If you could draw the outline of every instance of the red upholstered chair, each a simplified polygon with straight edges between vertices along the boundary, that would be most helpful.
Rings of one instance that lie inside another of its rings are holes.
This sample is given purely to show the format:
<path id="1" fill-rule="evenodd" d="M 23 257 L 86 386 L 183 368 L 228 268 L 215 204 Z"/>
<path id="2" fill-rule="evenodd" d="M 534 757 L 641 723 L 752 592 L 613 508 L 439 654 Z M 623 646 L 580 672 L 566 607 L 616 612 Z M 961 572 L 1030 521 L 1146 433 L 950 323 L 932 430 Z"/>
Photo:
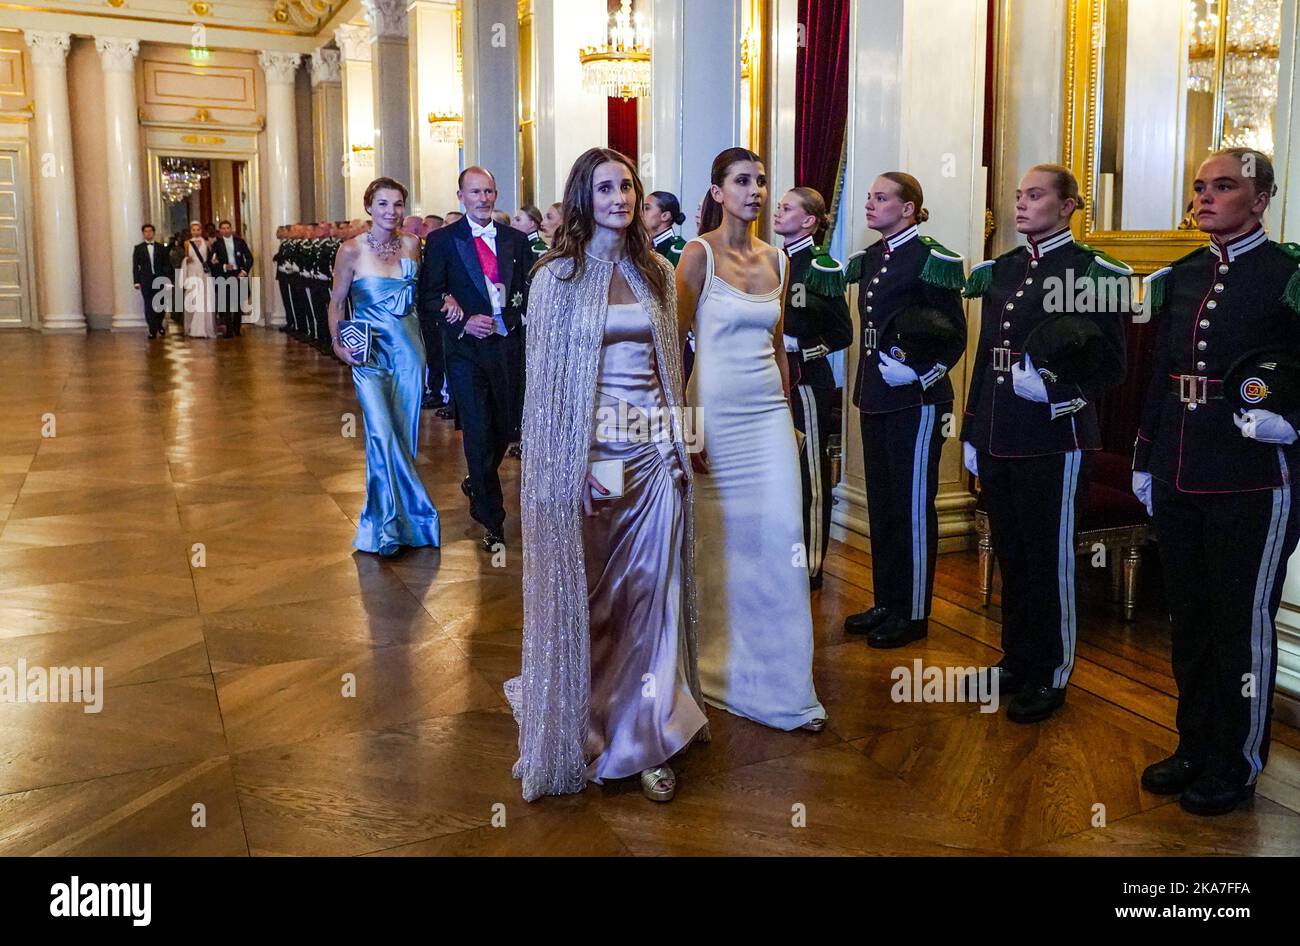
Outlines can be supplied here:
<path id="1" fill-rule="evenodd" d="M 1151 523 L 1144 507 L 1132 494 L 1129 456 L 1105 451 L 1088 453 L 1086 488 L 1079 514 L 1076 548 L 1077 560 L 1090 560 L 1099 544 L 1105 547 L 1105 560 L 1110 575 L 1112 600 L 1122 603 L 1124 619 L 1130 622 L 1134 617 L 1142 546 L 1153 539 Z M 975 520 L 979 543 L 980 588 L 984 606 L 990 602 L 994 567 L 994 557 L 987 516 L 981 495 L 977 501 Z"/>

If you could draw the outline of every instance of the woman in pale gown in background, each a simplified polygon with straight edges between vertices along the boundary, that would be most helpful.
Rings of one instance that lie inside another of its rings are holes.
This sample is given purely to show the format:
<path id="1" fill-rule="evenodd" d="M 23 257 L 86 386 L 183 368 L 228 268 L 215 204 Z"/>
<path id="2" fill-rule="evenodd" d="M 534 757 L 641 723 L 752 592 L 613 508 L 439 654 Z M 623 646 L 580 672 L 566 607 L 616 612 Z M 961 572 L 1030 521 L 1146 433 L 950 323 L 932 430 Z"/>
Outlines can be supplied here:
<path id="1" fill-rule="evenodd" d="M 676 273 L 680 318 L 695 331 L 696 351 L 686 402 L 698 410 L 705 451 L 692 457 L 697 466 L 695 516 L 697 578 L 701 628 L 699 667 L 703 693 L 708 703 L 775 729 L 820 731 L 825 727 L 826 713 L 816 696 L 812 675 L 813 637 L 802 519 L 802 489 L 795 431 L 788 401 L 788 366 L 782 341 L 787 257 L 783 252 L 754 237 L 752 230 L 769 192 L 761 158 L 746 149 L 731 148 L 716 157 L 701 219 L 700 237 L 687 243 Z"/>
<path id="2" fill-rule="evenodd" d="M 655 423 L 682 409 L 681 352 L 671 265 L 655 252 L 640 217 L 643 190 L 631 160 L 609 149 L 591 149 L 576 161 L 566 185 L 562 218 L 553 249 L 537 263 L 528 306 L 528 338 L 521 501 L 524 557 L 524 672 L 505 686 L 520 725 L 520 758 L 514 769 L 526 798 L 582 791 L 586 783 L 639 775 L 642 792 L 653 801 L 671 801 L 677 785 L 668 761 L 706 727 L 695 668 L 695 625 L 690 526 L 691 482 L 686 447 L 673 424 L 658 438 Z M 592 465 L 602 460 L 623 466 L 621 496 L 615 478 L 599 468 L 610 485 L 600 482 Z M 644 435 L 635 430 L 639 418 L 647 421 Z"/>
<path id="3" fill-rule="evenodd" d="M 184 315 L 184 332 L 185 336 L 212 338 L 217 338 L 216 319 L 212 304 L 214 299 L 210 275 L 208 269 L 211 244 L 202 234 L 202 226 L 197 222 L 190 222 L 190 238 L 186 241 L 182 275 Z"/>

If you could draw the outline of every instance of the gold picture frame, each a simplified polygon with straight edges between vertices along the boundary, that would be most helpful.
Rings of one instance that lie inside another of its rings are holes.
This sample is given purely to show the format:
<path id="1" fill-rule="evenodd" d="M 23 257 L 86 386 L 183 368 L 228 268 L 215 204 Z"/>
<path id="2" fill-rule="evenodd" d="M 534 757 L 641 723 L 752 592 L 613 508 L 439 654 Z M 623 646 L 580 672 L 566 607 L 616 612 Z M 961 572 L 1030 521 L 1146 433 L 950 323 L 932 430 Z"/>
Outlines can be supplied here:
<path id="1" fill-rule="evenodd" d="M 1132 265 L 1139 274 L 1149 274 L 1209 241 L 1199 230 L 1099 230 L 1092 227 L 1090 211 L 1097 198 L 1098 99 L 1101 62 L 1098 39 L 1104 27 L 1107 0 L 1069 0 L 1066 33 L 1063 132 L 1063 162 L 1078 177 L 1084 202 L 1084 212 L 1076 214 L 1072 225 L 1077 239 L 1095 246 Z"/>

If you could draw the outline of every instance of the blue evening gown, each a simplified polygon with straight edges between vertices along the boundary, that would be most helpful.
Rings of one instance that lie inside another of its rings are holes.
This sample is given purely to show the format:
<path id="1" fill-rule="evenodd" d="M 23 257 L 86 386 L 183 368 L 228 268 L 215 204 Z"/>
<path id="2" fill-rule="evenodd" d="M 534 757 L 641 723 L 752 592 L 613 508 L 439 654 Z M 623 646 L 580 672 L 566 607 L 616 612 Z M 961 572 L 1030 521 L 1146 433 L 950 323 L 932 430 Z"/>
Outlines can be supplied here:
<path id="1" fill-rule="evenodd" d="M 440 546 L 439 516 L 415 467 L 425 368 L 425 352 L 414 303 L 417 262 L 402 257 L 400 277 L 366 275 L 355 278 L 350 289 L 354 320 L 370 325 L 372 353 L 367 365 L 352 368 L 357 396 L 361 404 L 366 428 L 366 502 L 360 518 L 354 545 L 359 550 L 386 555 L 396 554 L 400 546 Z"/>

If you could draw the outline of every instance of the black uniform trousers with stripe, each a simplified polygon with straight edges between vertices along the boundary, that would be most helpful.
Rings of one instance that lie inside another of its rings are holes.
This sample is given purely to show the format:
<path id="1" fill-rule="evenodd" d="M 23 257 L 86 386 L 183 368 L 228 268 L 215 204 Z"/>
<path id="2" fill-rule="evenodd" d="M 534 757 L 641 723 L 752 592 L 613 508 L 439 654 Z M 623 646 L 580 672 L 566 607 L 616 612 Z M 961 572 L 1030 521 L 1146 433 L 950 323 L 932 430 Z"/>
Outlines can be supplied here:
<path id="1" fill-rule="evenodd" d="M 912 620 L 926 620 L 930 613 L 938 539 L 938 527 L 935 503 L 944 427 L 951 410 L 951 403 L 918 406 L 884 413 L 861 413 L 861 419 L 875 604 Z"/>
<path id="2" fill-rule="evenodd" d="M 1179 693 L 1177 717 L 1180 755 L 1196 761 L 1239 785 L 1254 784 L 1268 759 L 1277 648 L 1276 618 L 1290 557 L 1300 536 L 1295 483 L 1274 489 L 1221 493 L 1185 493 L 1157 479 L 1152 492 L 1154 519 L 1172 621 L 1172 667 Z"/>
<path id="3" fill-rule="evenodd" d="M 833 391 L 817 386 L 796 384 L 792 391 L 790 401 L 794 426 L 806 436 L 800 454 L 804 538 L 810 579 L 820 577 L 829 539 L 832 499 L 831 471 L 827 456 L 832 427 Z"/>
<path id="4" fill-rule="evenodd" d="M 981 492 L 988 517 L 993 548 L 1000 570 L 1002 586 L 1002 665 L 1030 685 L 1064 689 L 1073 670 L 1077 629 L 1075 561 L 1076 524 L 1083 479 L 1084 451 L 1076 450 L 1065 453 L 1023 457 L 996 457 L 982 450 L 977 455 Z"/>

